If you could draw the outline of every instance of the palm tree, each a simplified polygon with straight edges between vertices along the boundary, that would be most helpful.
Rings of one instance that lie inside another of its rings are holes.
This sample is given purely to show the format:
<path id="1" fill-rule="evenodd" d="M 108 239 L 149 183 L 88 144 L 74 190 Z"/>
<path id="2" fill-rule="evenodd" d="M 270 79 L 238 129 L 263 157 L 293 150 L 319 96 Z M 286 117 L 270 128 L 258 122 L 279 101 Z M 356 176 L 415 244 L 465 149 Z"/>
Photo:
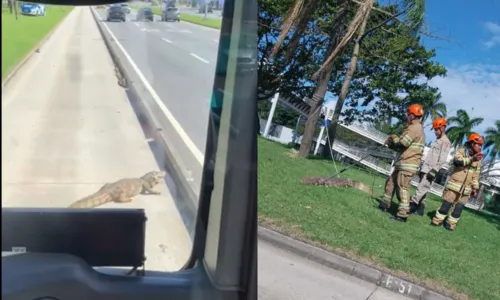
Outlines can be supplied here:
<path id="1" fill-rule="evenodd" d="M 495 160 L 500 154 L 500 120 L 497 120 L 494 125 L 494 127 L 489 127 L 485 132 L 485 141 L 484 148 L 488 148 L 491 152 L 490 152 L 493 160 Z"/>
<path id="2" fill-rule="evenodd" d="M 465 110 L 461 109 L 456 111 L 456 116 L 450 117 L 447 121 L 449 125 L 455 125 L 450 127 L 445 131 L 454 146 L 456 147 L 464 142 L 467 137 L 473 132 L 473 128 L 481 124 L 484 119 L 480 117 L 476 118 L 471 118 Z"/>
<path id="3" fill-rule="evenodd" d="M 338 98 L 329 130 L 332 134 L 328 135 L 333 138 L 336 130 L 339 117 L 349 90 L 349 85 L 357 66 L 361 40 L 365 37 L 367 33 L 380 27 L 401 15 L 405 15 L 405 23 L 412 32 L 417 33 L 423 24 L 426 0 L 400 0 L 400 4 L 404 7 L 403 12 L 394 15 L 383 10 L 373 7 L 374 0 L 338 0 L 337 7 L 339 8 L 337 14 L 332 17 L 335 21 L 332 30 L 332 39 L 322 65 L 312 78 L 317 84 L 312 100 L 310 111 L 304 132 L 299 153 L 303 158 L 309 154 L 319 115 L 319 110 L 326 94 L 333 69 L 334 61 L 344 50 L 351 41 L 355 40 L 354 50 L 351 56 L 351 61 L 340 93 Z M 308 24 L 320 4 L 321 0 L 295 0 L 283 23 L 280 37 L 276 44 L 271 57 L 276 54 L 294 26 L 295 30 L 286 51 L 288 60 L 292 57 L 299 44 L 299 40 L 306 30 Z M 388 15 L 385 22 L 367 31 L 366 26 L 372 11 L 376 11 Z M 348 26 L 348 12 L 351 2 L 359 6 L 352 22 Z"/>
<path id="4" fill-rule="evenodd" d="M 432 97 L 434 98 L 427 99 L 421 103 L 424 109 L 423 123 L 424 122 L 430 117 L 433 120 L 437 118 L 438 117 L 442 117 L 446 118 L 447 114 L 447 108 L 446 104 L 440 101 L 440 95 L 436 96 L 438 97 Z"/>

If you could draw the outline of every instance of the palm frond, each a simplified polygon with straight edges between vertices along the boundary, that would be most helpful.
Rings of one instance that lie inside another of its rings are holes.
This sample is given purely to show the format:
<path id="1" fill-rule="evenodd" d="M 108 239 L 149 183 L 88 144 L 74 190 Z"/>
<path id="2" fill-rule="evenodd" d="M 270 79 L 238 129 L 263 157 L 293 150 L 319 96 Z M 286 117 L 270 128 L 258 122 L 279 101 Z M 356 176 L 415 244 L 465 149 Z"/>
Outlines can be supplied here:
<path id="1" fill-rule="evenodd" d="M 402 4 L 406 13 L 407 24 L 414 33 L 416 33 L 421 29 L 424 24 L 424 17 L 426 5 L 426 0 L 402 0 Z"/>
<path id="2" fill-rule="evenodd" d="M 295 0 L 293 5 L 290 9 L 281 27 L 281 33 L 276 44 L 275 45 L 271 54 L 270 57 L 274 57 L 278 52 L 288 34 L 291 30 L 292 26 L 296 24 L 299 20 L 305 16 L 301 14 L 306 0 Z"/>
<path id="3" fill-rule="evenodd" d="M 327 68 L 340 53 L 344 50 L 347 45 L 353 38 L 355 34 L 361 26 L 370 17 L 370 13 L 373 6 L 373 0 L 366 0 L 363 4 L 359 6 L 354 18 L 350 24 L 345 34 L 340 41 L 337 46 L 332 52 L 317 72 L 313 76 L 313 80 L 318 78 L 321 73 Z"/>

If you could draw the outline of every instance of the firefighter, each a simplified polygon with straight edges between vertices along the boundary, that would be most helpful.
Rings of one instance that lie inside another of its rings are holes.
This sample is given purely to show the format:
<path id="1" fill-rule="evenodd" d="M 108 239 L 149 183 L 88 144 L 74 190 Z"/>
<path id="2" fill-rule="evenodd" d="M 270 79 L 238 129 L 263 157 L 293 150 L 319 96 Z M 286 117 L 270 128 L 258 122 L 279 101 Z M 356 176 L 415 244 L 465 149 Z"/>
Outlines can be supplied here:
<path id="1" fill-rule="evenodd" d="M 410 196 L 411 180 L 414 174 L 418 171 L 422 158 L 425 145 L 425 137 L 421 119 L 424 113 L 422 105 L 414 104 L 408 107 L 407 116 L 408 126 L 400 137 L 393 135 L 387 139 L 386 143 L 388 147 L 397 151 L 399 155 L 399 157 L 395 165 L 395 169 L 386 181 L 385 190 L 382 200 L 378 208 L 385 212 L 390 208 L 392 196 L 395 189 L 399 202 L 398 210 L 396 215 L 391 217 L 392 220 L 406 222 L 408 216 L 410 205 L 409 206 Z"/>
<path id="2" fill-rule="evenodd" d="M 420 180 L 415 195 L 411 198 L 410 207 L 410 214 L 416 213 L 421 216 L 424 215 L 426 196 L 427 192 L 431 189 L 431 186 L 438 172 L 445 164 L 451 147 L 451 143 L 445 133 L 447 124 L 445 119 L 440 117 L 434 120 L 432 127 L 437 139 L 431 146 L 421 168 L 419 176 Z"/>
<path id="3" fill-rule="evenodd" d="M 452 232 L 455 229 L 464 207 L 467 202 L 469 197 L 476 197 L 479 189 L 479 178 L 481 166 L 481 162 L 484 155 L 481 151 L 484 140 L 482 136 L 477 133 L 472 133 L 468 138 L 464 148 L 458 149 L 455 154 L 453 162 L 454 169 L 445 187 L 442 198 L 443 200 L 441 207 L 436 212 L 431 224 L 437 226 L 441 225 L 446 218 L 444 227 Z"/>

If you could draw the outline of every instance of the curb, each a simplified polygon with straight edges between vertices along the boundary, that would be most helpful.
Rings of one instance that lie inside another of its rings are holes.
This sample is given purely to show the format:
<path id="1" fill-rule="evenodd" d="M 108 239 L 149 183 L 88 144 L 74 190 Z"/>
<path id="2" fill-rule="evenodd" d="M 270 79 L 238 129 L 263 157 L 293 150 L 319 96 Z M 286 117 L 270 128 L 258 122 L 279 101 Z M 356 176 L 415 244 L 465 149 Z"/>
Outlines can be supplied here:
<path id="1" fill-rule="evenodd" d="M 32 58 L 34 54 L 39 52 L 42 47 L 52 36 L 56 30 L 60 27 L 63 22 L 67 17 L 72 10 L 70 10 L 66 16 L 55 26 L 43 37 L 41 41 L 39 41 L 31 51 L 25 56 L 23 60 L 16 65 L 6 77 L 2 81 L 2 91 L 12 79 L 25 64 Z"/>
<path id="2" fill-rule="evenodd" d="M 258 226 L 258 238 L 281 249 L 291 252 L 300 256 L 328 267 L 358 278 L 410 298 L 418 300 L 452 300 L 452 299 L 423 287 L 410 282 L 377 269 L 354 261 L 329 252 L 319 248 L 297 240 L 261 226 Z"/>
<path id="3" fill-rule="evenodd" d="M 179 205 L 187 205 L 187 213 L 191 220 L 196 220 L 197 211 L 197 207 L 196 203 L 188 199 L 193 199 L 197 201 L 198 197 L 194 187 L 185 179 L 190 176 L 183 171 L 185 169 L 177 159 L 177 151 L 170 147 L 168 140 L 163 132 L 161 131 L 159 123 L 152 113 L 152 109 L 148 106 L 140 95 L 142 89 L 139 82 L 132 79 L 131 74 L 127 72 L 124 64 L 121 59 L 120 50 L 115 48 L 114 42 L 103 27 L 93 7 L 89 7 L 106 47 L 115 66 L 119 71 L 125 80 L 124 88 L 128 90 L 129 100 L 133 108 L 145 131 L 152 135 L 153 139 L 161 144 L 165 157 L 165 161 L 163 166 L 170 176 L 175 185 L 177 191 L 178 197 L 185 202 Z M 178 201 L 175 196 L 174 201 Z M 188 230 L 189 226 L 185 224 Z"/>

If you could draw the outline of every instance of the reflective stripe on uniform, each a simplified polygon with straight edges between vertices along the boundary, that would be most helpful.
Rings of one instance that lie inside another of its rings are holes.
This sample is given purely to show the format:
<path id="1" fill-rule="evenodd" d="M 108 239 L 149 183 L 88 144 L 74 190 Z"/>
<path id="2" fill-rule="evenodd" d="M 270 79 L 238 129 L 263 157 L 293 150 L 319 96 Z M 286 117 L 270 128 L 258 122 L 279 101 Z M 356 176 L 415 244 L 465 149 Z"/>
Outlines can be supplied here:
<path id="1" fill-rule="evenodd" d="M 456 225 L 458 223 L 459 219 L 460 218 L 455 218 L 450 215 L 451 216 L 448 216 L 447 222 L 452 225 Z"/>
<path id="2" fill-rule="evenodd" d="M 436 210 L 435 217 L 436 218 L 440 221 L 443 221 L 446 217 L 447 216 L 442 214 L 438 211 L 440 210 Z"/>
<path id="3" fill-rule="evenodd" d="M 405 164 L 398 162 L 395 166 L 395 168 L 396 170 L 409 171 L 413 173 L 417 172 L 419 168 L 419 165 L 413 164 Z"/>
<path id="4" fill-rule="evenodd" d="M 404 146 L 407 147 L 409 147 L 412 143 L 413 141 L 411 137 L 407 134 L 401 139 L 400 143 Z"/>

